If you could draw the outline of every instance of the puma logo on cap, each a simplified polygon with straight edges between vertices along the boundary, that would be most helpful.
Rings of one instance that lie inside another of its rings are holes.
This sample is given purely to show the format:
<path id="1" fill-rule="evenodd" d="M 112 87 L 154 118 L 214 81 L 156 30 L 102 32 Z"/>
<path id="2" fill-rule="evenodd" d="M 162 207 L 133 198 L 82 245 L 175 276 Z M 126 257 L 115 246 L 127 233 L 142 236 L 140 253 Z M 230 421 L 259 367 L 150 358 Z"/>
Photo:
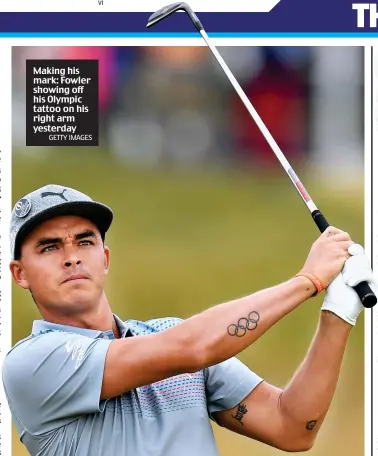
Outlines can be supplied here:
<path id="1" fill-rule="evenodd" d="M 50 196 L 58 196 L 63 199 L 63 200 L 68 201 L 64 195 L 64 192 L 68 190 L 66 189 L 63 190 L 63 191 L 59 193 L 51 192 L 45 192 L 41 193 L 41 198 L 44 198 Z"/>

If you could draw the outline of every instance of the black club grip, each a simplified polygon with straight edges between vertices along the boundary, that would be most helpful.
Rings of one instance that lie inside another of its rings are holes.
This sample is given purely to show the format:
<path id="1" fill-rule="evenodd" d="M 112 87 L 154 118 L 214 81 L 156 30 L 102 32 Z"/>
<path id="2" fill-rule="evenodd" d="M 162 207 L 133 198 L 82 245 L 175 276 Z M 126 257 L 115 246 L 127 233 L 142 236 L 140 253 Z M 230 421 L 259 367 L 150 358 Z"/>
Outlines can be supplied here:
<path id="1" fill-rule="evenodd" d="M 365 308 L 372 308 L 377 302 L 377 298 L 376 296 L 369 286 L 367 282 L 362 282 L 354 287 L 353 287 L 360 299 L 362 304 Z M 325 231 L 329 225 L 327 221 L 323 215 L 319 210 L 314 210 L 311 214 L 321 233 Z"/>
<path id="2" fill-rule="evenodd" d="M 365 308 L 370 308 L 374 307 L 377 302 L 377 298 L 374 293 L 369 286 L 367 282 L 361 282 L 361 283 L 355 286 L 354 288 L 361 300 L 362 304 Z"/>

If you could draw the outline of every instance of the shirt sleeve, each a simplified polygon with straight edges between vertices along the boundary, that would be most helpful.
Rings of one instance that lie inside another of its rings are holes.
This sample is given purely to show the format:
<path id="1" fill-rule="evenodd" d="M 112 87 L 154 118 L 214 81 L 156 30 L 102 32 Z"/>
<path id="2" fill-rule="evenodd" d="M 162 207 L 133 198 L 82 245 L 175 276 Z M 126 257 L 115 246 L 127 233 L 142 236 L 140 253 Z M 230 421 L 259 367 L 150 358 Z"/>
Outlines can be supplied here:
<path id="1" fill-rule="evenodd" d="M 92 339 L 78 334 L 59 332 L 52 332 L 46 334 L 30 338 L 12 350 L 5 359 L 2 370 L 4 388 L 12 411 L 24 427 L 26 431 L 33 435 L 40 435 L 72 421 L 85 414 L 100 412 L 100 399 L 106 355 L 111 341 L 102 339 Z"/>
<path id="2" fill-rule="evenodd" d="M 237 358 L 231 358 L 223 362 L 205 369 L 206 394 L 207 398 L 207 404 L 210 417 L 213 418 L 212 414 L 218 411 L 227 410 L 233 408 L 249 395 L 257 385 L 261 383 L 263 379 L 253 372 Z"/>

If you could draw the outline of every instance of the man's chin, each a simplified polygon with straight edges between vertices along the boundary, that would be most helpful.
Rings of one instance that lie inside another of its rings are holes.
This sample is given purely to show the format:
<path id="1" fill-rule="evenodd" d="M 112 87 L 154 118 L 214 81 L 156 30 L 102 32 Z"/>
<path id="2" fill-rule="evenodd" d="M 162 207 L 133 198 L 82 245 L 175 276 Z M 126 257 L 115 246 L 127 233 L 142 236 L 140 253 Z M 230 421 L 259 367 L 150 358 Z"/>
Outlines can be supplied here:
<path id="1" fill-rule="evenodd" d="M 63 308 L 72 313 L 80 312 L 84 310 L 87 310 L 95 306 L 98 301 L 97 297 L 94 296 L 93 289 L 91 292 L 87 289 L 76 289 L 69 292 L 70 293 L 66 293 L 61 301 Z"/>

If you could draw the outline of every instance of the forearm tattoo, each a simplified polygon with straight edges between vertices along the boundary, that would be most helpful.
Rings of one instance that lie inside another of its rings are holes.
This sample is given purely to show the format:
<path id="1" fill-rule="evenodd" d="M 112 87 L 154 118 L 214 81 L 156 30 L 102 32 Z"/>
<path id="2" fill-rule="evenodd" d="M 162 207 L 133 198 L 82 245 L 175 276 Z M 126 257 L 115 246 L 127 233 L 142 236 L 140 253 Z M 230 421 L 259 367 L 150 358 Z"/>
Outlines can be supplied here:
<path id="1" fill-rule="evenodd" d="M 249 331 L 256 330 L 260 317 L 259 313 L 253 310 L 247 317 L 243 317 L 238 320 L 237 324 L 231 324 L 227 329 L 229 335 L 232 336 L 242 337 L 246 334 L 247 330 Z"/>
<path id="2" fill-rule="evenodd" d="M 248 411 L 246 405 L 243 405 L 241 402 L 238 406 L 238 408 L 235 415 L 231 415 L 234 419 L 240 422 L 240 424 L 244 426 L 242 421 L 244 417 L 244 416 Z"/>
<path id="3" fill-rule="evenodd" d="M 306 429 L 310 431 L 314 428 L 317 422 L 316 420 L 311 420 L 306 423 Z"/>

